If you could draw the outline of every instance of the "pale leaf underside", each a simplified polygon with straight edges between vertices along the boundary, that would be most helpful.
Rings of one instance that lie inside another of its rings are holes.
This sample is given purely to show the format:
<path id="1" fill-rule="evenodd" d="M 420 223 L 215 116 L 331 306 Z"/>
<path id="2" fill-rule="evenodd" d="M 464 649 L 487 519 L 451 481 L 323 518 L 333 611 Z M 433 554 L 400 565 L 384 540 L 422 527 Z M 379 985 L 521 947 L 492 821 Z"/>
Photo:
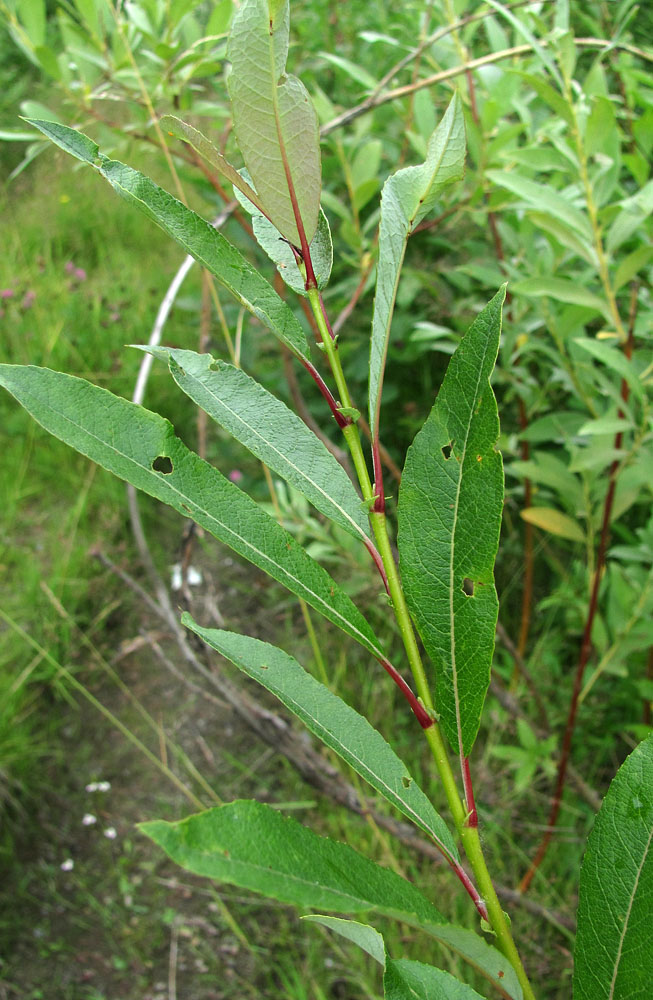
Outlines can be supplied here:
<path id="1" fill-rule="evenodd" d="M 393 312 L 407 242 L 410 232 L 433 207 L 443 188 L 463 175 L 465 148 L 465 135 L 462 105 L 457 94 L 451 102 L 442 120 L 429 140 L 426 161 L 421 165 L 404 168 L 387 179 L 382 192 L 379 237 L 379 254 L 370 353 L 369 402 L 370 425 L 374 436 L 378 435 L 379 416 L 383 378 Z"/>
<path id="2" fill-rule="evenodd" d="M 232 66 L 228 81 L 236 139 L 265 213 L 282 235 L 297 247 L 302 245 L 295 208 L 303 226 L 307 245 L 311 242 L 317 228 L 321 185 L 321 166 L 317 116 L 305 87 L 298 79 L 285 73 L 289 39 L 289 1 L 270 3 L 266 0 L 245 0 L 234 17 L 229 42 L 229 56 Z"/>

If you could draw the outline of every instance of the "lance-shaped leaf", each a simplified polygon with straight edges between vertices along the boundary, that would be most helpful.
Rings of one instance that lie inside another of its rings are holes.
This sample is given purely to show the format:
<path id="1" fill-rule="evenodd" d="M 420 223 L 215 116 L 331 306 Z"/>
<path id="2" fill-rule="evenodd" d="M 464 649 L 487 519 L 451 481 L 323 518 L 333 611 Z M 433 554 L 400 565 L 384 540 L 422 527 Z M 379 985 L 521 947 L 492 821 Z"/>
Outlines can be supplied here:
<path id="1" fill-rule="evenodd" d="M 240 204 L 252 217 L 253 232 L 258 243 L 275 265 L 287 285 L 298 294 L 307 295 L 305 284 L 306 276 L 298 265 L 296 254 L 288 242 L 281 235 L 279 231 L 249 198 L 234 185 L 234 192 Z M 327 285 L 331 272 L 333 261 L 333 247 L 329 224 L 325 214 L 320 207 L 317 230 L 310 245 L 311 259 L 318 289 L 322 289 Z M 242 174 L 249 178 L 247 171 L 243 169 Z"/>
<path id="2" fill-rule="evenodd" d="M 103 467 L 187 516 L 303 599 L 376 656 L 384 654 L 365 618 L 331 576 L 305 552 L 295 539 L 246 494 L 224 477 L 219 471 L 190 451 L 175 435 L 172 425 L 164 418 L 79 378 L 35 367 L 0 365 L 0 382 L 45 429 Z"/>
<path id="3" fill-rule="evenodd" d="M 190 615 L 184 614 L 182 622 L 212 647 L 269 690 L 321 740 L 342 758 L 374 788 L 437 843 L 442 852 L 451 859 L 458 859 L 458 853 L 454 841 L 446 825 L 400 759 L 378 731 L 362 716 L 300 666 L 297 661 L 283 650 L 254 638 L 222 630 L 202 628 L 196 624 Z"/>
<path id="4" fill-rule="evenodd" d="M 648 736 L 625 761 L 610 786 L 589 838 L 581 869 L 573 986 L 574 1000 L 648 1000 L 653 982 L 653 950 L 651 946 L 651 917 L 653 902 L 653 736 Z"/>
<path id="5" fill-rule="evenodd" d="M 360 855 L 349 846 L 321 836 L 267 805 L 253 801 L 239 800 L 175 822 L 153 821 L 140 824 L 140 828 L 177 863 L 196 874 L 237 885 L 298 906 L 355 913 L 373 909 L 392 915 L 410 915 L 413 922 L 421 919 L 437 924 L 444 923 L 444 918 L 411 883 Z"/>
<path id="6" fill-rule="evenodd" d="M 88 137 L 65 126 L 42 120 L 29 121 L 62 149 L 98 170 L 120 196 L 135 206 L 157 224 L 218 279 L 234 296 L 284 343 L 297 356 L 309 361 L 310 354 L 304 331 L 291 310 L 266 281 L 226 239 L 211 225 L 141 173 L 100 153 L 97 145 Z"/>
<path id="7" fill-rule="evenodd" d="M 514 172 L 494 170 L 487 170 L 485 175 L 491 182 L 503 187 L 514 194 L 530 208 L 534 208 L 537 212 L 547 214 L 569 226 L 590 244 L 592 239 L 591 225 L 585 214 L 568 198 L 556 192 L 549 186 L 535 182 Z"/>
<path id="8" fill-rule="evenodd" d="M 446 972 L 426 964 L 409 960 L 393 960 L 387 952 L 383 936 L 371 926 L 356 921 L 322 915 L 307 915 L 305 921 L 318 923 L 355 944 L 378 962 L 384 970 L 384 1000 L 484 1000 L 478 993 Z M 497 984 L 504 996 L 522 995 L 508 992 L 500 980 Z"/>
<path id="9" fill-rule="evenodd" d="M 265 213 L 255 191 L 248 182 L 229 161 L 225 158 L 202 132 L 177 117 L 170 115 L 161 117 L 160 124 L 170 134 L 189 144 L 212 166 L 220 173 L 245 196 L 260 213 Z"/>
<path id="10" fill-rule="evenodd" d="M 383 188 L 381 199 L 381 217 L 379 233 L 379 255 L 370 352 L 369 401 L 369 417 L 374 439 L 378 437 L 382 385 L 394 306 L 408 237 L 415 227 L 433 207 L 443 188 L 463 176 L 465 149 L 465 133 L 461 99 L 456 95 L 451 102 L 442 120 L 429 139 L 426 160 L 422 165 L 404 168 L 388 178 Z"/>
<path id="11" fill-rule="evenodd" d="M 451 359 L 434 407 L 408 451 L 399 494 L 398 519 L 398 544 L 407 601 L 436 670 L 436 709 L 450 744 L 464 756 L 468 756 L 474 742 L 489 681 L 498 608 L 493 569 L 498 544 L 503 500 L 503 474 L 501 456 L 495 447 L 499 432 L 497 404 L 489 382 L 498 351 L 505 286 L 478 316 Z"/>
<path id="12" fill-rule="evenodd" d="M 321 168 L 317 116 L 305 87 L 298 79 L 285 73 L 289 41 L 289 0 L 244 0 L 234 18 L 230 35 L 228 52 L 232 67 L 228 80 L 236 138 L 259 199 L 268 217 L 281 234 L 297 247 L 303 246 L 301 229 L 308 246 L 317 229 L 321 186 Z"/>
<path id="13" fill-rule="evenodd" d="M 387 959 L 384 977 L 384 1000 L 483 1000 L 480 994 L 445 971 L 417 961 L 405 959 L 393 960 Z"/>
<path id="14" fill-rule="evenodd" d="M 311 430 L 284 404 L 243 371 L 208 354 L 201 355 L 189 350 L 145 347 L 148 352 L 168 362 L 173 377 L 182 390 L 208 414 L 270 468 L 296 488 L 321 512 L 359 539 L 369 538 L 369 522 L 361 500 L 344 469 Z"/>
<path id="15" fill-rule="evenodd" d="M 305 908 L 350 913 L 373 911 L 420 928 L 458 953 L 491 980 L 506 997 L 522 1000 L 522 992 L 506 959 L 474 932 L 446 923 L 442 915 L 413 885 L 394 873 L 377 865 L 347 845 L 320 836 L 269 806 L 252 801 L 236 801 L 177 822 L 153 821 L 141 824 L 140 828 L 177 863 L 193 873 L 255 891 L 272 898 Z"/>

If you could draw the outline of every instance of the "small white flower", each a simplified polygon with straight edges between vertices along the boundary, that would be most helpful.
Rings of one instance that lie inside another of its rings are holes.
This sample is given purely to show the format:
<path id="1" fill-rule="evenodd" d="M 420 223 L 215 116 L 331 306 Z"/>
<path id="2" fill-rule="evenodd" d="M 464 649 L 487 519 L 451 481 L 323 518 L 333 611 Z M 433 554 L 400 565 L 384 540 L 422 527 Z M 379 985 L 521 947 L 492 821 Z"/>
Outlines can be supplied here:
<path id="1" fill-rule="evenodd" d="M 180 590 L 182 585 L 182 568 L 180 564 L 176 564 L 172 566 L 171 577 L 171 589 L 174 591 Z M 197 586 L 201 584 L 203 580 L 202 573 L 193 566 L 189 566 L 186 575 L 186 581 L 189 586 Z"/>
<path id="2" fill-rule="evenodd" d="M 60 865 L 60 869 L 63 871 L 71 871 L 74 867 L 74 861 L 69 858 Z"/>
<path id="3" fill-rule="evenodd" d="M 108 839 L 112 840 L 116 839 L 117 835 L 117 830 L 113 827 L 109 827 L 104 830 L 104 836 Z"/>
<path id="4" fill-rule="evenodd" d="M 108 781 L 99 781 L 95 782 L 91 782 L 85 786 L 85 790 L 87 793 L 100 792 L 108 792 L 111 788 L 111 783 Z"/>
<path id="5" fill-rule="evenodd" d="M 90 826 L 94 825 L 97 821 L 97 817 L 92 814 L 86 813 L 82 820 L 82 825 L 86 826 Z"/>

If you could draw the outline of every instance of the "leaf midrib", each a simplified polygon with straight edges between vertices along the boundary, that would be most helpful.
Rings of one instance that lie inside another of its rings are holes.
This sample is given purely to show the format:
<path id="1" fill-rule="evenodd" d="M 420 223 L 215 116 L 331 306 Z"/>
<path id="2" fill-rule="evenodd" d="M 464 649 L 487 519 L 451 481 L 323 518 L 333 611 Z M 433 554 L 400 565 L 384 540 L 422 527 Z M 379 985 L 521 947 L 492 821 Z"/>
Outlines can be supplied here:
<path id="1" fill-rule="evenodd" d="M 348 521 L 362 538 L 367 540 L 368 536 L 347 511 L 343 508 L 316 482 L 293 462 L 270 441 L 263 436 L 255 427 L 245 421 L 241 415 L 233 409 L 204 382 L 197 376 L 187 373 L 186 377 L 195 382 L 201 387 L 239 422 L 279 457 L 283 462 L 294 470 L 298 475 L 309 483 Z"/>
<path id="2" fill-rule="evenodd" d="M 259 864 L 253 861 L 229 858 L 223 856 L 221 860 L 230 865 L 243 865 L 255 872 L 261 872 L 269 876 L 293 882 L 303 887 L 308 887 L 314 891 L 316 886 L 315 880 L 311 880 L 299 876 L 295 873 L 283 871 Z M 377 903 L 359 896 L 350 894 L 346 890 L 320 885 L 321 890 L 338 895 L 344 900 L 349 900 L 364 905 L 364 908 L 383 908 L 383 903 Z M 215 852 L 206 852 L 192 848 L 188 848 L 203 861 L 209 861 L 215 857 Z"/>
<path id="3" fill-rule="evenodd" d="M 180 491 L 171 482 L 163 481 L 164 485 L 177 496 L 190 503 L 201 514 L 222 527 L 227 533 L 237 539 L 247 548 L 260 557 L 262 561 L 276 567 L 288 579 L 295 582 L 318 603 L 323 607 L 328 608 L 332 615 L 346 623 L 346 631 L 355 633 L 354 638 L 374 655 L 383 656 L 382 652 L 368 639 L 343 615 L 312 590 L 301 580 L 252 544 L 249 540 L 240 535 L 188 496 Z M 48 401 L 44 405 L 60 418 L 129 463 L 151 477 L 154 482 L 162 482 L 156 473 L 96 435 L 80 424 L 76 423 L 65 414 L 58 410 Z M 174 439 L 184 447 L 182 443 L 175 435 Z"/>
<path id="4" fill-rule="evenodd" d="M 279 334 L 290 351 L 297 357 L 305 360 L 309 355 L 301 350 L 291 341 L 291 336 L 285 333 L 285 324 L 275 323 L 270 314 L 269 306 L 265 305 L 261 307 L 234 285 L 228 284 L 213 265 L 209 257 L 192 248 L 184 235 L 182 239 L 177 235 L 173 237 L 196 260 L 207 268 L 234 296 L 238 301 L 255 315 L 260 317 L 265 316 L 268 321 L 267 325 L 275 333 Z M 146 201 L 129 188 L 119 183 L 115 178 L 111 179 L 105 175 L 102 168 L 96 168 L 114 188 L 124 192 L 132 199 L 142 205 L 146 214 L 154 213 Z M 248 277 L 260 277 L 257 272 L 253 270 L 243 258 L 243 265 L 249 269 L 245 272 Z M 208 222 L 196 213 L 198 221 L 203 222 L 209 230 L 214 229 Z M 228 248 L 233 249 L 229 243 L 225 240 Z M 161 225 L 155 217 L 156 224 Z M 219 236 L 216 230 L 212 230 Z"/>
<path id="5" fill-rule="evenodd" d="M 274 71 L 274 54 L 272 40 L 272 35 L 270 37 L 269 51 L 270 55 L 272 90 L 272 100 L 275 126 L 279 147 L 281 161 L 285 176 L 294 219 L 303 252 L 308 249 L 308 241 L 301 213 L 290 165 L 285 146 L 285 138 L 282 131 L 278 99 L 278 84 L 275 80 Z"/>
<path id="6" fill-rule="evenodd" d="M 341 747 L 344 760 L 348 757 L 357 763 L 363 773 L 368 774 L 378 779 L 378 786 L 387 790 L 387 798 L 396 804 L 401 803 L 401 811 L 410 816 L 417 825 L 431 836 L 447 859 L 453 860 L 449 851 L 431 826 L 424 821 L 409 803 L 402 798 L 379 776 L 354 753 L 350 750 L 329 730 L 318 720 L 293 699 L 292 695 L 284 693 L 289 703 L 296 707 L 294 710 L 298 717 L 311 720 L 315 728 L 318 732 L 329 736 L 332 743 Z M 321 736 L 327 744 L 328 740 Z"/>
<path id="7" fill-rule="evenodd" d="M 472 425 L 479 388 L 483 375 L 485 361 L 488 350 L 488 343 L 486 339 L 482 360 L 478 367 L 477 381 L 474 392 L 470 418 L 467 425 L 463 448 L 459 464 L 459 471 L 454 509 L 454 516 L 451 534 L 449 604 L 451 647 L 452 679 L 458 737 L 461 765 L 464 758 L 464 743 L 462 735 L 462 724 L 460 710 L 456 657 L 456 641 L 454 607 L 454 565 L 456 549 L 456 533 L 460 496 L 466 452 Z"/>
<path id="8" fill-rule="evenodd" d="M 608 996 L 608 1000 L 613 1000 L 624 941 L 628 927 L 630 917 L 642 870 L 653 838 L 653 824 L 649 833 L 648 841 L 642 854 L 642 858 L 637 871 L 620 935 L 617 953 L 615 957 L 613 976 L 610 985 Z"/>

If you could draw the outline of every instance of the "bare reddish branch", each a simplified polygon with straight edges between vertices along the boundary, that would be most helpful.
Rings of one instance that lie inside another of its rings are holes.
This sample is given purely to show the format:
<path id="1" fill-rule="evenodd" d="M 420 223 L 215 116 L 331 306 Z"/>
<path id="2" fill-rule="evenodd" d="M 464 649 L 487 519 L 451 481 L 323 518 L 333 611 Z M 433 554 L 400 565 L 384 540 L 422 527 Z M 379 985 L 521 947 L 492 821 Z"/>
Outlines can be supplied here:
<path id="1" fill-rule="evenodd" d="M 592 651 L 592 631 L 598 603 L 598 597 L 610 533 L 610 522 L 620 462 L 616 458 L 610 468 L 607 490 L 604 505 L 601 531 L 587 616 L 582 639 L 568 716 L 565 729 L 554 794 L 546 831 L 530 866 L 521 881 L 519 891 L 526 892 L 546 854 L 553 835 L 560 811 L 566 779 L 584 672 Z M 634 327 L 637 303 L 637 286 L 633 284 L 628 338 L 623 347 L 624 353 L 629 360 L 632 356 Z M 621 397 L 625 405 L 629 397 L 629 384 L 622 377 L 621 388 Z M 617 452 L 621 448 L 623 435 L 620 431 L 615 434 L 614 447 Z M 625 412 L 620 408 L 619 417 Z"/>

